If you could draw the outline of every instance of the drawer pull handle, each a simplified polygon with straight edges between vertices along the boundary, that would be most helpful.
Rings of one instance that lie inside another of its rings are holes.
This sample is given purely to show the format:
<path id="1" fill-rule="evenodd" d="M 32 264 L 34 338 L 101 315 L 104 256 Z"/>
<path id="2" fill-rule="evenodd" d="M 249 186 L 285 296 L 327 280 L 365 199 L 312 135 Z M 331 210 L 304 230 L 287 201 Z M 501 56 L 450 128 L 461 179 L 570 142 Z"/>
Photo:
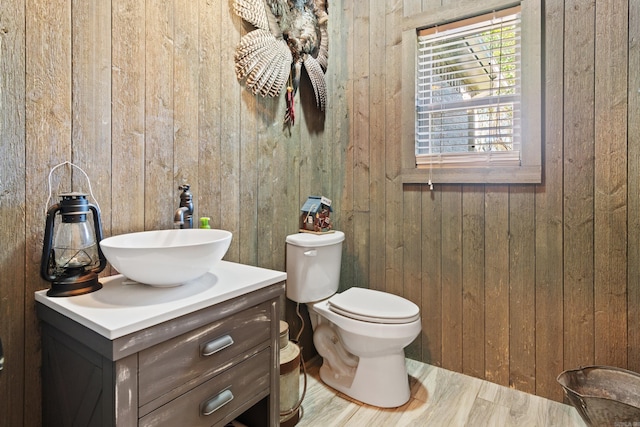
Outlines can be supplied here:
<path id="1" fill-rule="evenodd" d="M 210 415 L 228 403 L 232 401 L 234 397 L 231 390 L 227 389 L 220 393 L 216 396 L 212 398 L 203 405 L 202 411 L 202 415 L 206 416 Z"/>
<path id="2" fill-rule="evenodd" d="M 201 352 L 202 356 L 210 356 L 234 344 L 232 337 L 228 335 L 226 335 L 209 342 L 204 345 Z"/>

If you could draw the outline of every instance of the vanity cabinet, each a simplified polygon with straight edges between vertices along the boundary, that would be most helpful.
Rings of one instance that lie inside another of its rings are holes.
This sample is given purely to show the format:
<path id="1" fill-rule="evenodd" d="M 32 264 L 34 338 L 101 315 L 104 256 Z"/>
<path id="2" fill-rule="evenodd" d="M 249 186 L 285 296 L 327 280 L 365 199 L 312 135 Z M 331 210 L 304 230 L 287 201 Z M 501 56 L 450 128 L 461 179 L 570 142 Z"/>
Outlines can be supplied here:
<path id="1" fill-rule="evenodd" d="M 252 426 L 277 426 L 279 422 L 279 353 L 278 349 L 280 300 L 284 294 L 284 282 L 279 282 L 136 331 L 114 339 L 108 338 L 37 299 L 37 311 L 41 320 L 42 334 L 43 425 L 50 426 L 168 426 L 174 427 L 222 426 L 235 419 Z"/>

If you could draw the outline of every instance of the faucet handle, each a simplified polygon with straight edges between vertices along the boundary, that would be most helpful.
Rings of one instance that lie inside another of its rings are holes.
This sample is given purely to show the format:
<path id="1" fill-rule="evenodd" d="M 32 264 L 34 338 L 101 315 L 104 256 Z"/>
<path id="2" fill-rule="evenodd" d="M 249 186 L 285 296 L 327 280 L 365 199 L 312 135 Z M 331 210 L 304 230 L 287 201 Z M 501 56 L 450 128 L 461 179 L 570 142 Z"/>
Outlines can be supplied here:
<path id="1" fill-rule="evenodd" d="M 180 206 L 182 206 L 189 207 L 191 211 L 193 209 L 192 202 L 192 193 L 188 190 L 190 190 L 190 185 L 188 184 L 184 184 L 178 187 L 178 189 L 183 191 L 180 195 L 180 199 L 181 201 Z"/>
<path id="2" fill-rule="evenodd" d="M 182 192 L 180 195 L 180 208 L 187 208 L 183 215 L 188 223 L 187 228 L 193 228 L 193 219 L 194 209 L 193 194 L 189 191 L 190 185 L 188 184 L 184 184 L 178 188 L 182 190 Z"/>

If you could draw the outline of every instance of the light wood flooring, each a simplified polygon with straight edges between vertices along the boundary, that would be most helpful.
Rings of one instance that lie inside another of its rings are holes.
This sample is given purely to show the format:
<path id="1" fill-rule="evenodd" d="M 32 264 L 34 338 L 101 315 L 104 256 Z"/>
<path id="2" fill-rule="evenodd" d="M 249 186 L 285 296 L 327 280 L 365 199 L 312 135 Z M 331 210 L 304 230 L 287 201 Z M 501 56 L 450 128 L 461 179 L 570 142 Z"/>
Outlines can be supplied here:
<path id="1" fill-rule="evenodd" d="M 476 427 L 491 426 L 524 426 L 528 427 L 543 426 L 582 427 L 586 425 L 573 407 L 526 393 L 408 359 L 407 366 L 410 378 L 411 398 L 404 406 L 393 409 L 383 409 L 362 404 L 335 391 L 322 383 L 319 377 L 319 360 L 308 365 L 308 388 L 303 404 L 303 414 L 298 427 L 319 427 L 342 426 L 354 427 L 403 426 L 472 426 Z"/>

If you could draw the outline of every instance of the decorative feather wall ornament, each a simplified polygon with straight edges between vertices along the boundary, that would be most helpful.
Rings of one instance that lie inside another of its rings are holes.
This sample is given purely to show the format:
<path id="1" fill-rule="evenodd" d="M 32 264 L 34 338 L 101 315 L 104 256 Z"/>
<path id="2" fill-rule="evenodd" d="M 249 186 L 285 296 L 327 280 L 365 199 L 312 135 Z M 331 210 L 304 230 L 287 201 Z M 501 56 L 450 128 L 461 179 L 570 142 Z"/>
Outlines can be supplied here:
<path id="1" fill-rule="evenodd" d="M 238 80 L 244 80 L 246 87 L 255 95 L 275 97 L 279 95 L 286 86 L 286 111 L 284 121 L 285 126 L 292 126 L 295 120 L 294 97 L 299 87 L 301 71 L 304 66 L 313 88 L 317 106 L 321 111 L 325 110 L 327 94 L 325 77 L 328 61 L 328 15 L 327 0 L 233 0 L 233 8 L 236 14 L 256 28 L 242 37 L 236 49 L 235 58 L 235 69 Z"/>

